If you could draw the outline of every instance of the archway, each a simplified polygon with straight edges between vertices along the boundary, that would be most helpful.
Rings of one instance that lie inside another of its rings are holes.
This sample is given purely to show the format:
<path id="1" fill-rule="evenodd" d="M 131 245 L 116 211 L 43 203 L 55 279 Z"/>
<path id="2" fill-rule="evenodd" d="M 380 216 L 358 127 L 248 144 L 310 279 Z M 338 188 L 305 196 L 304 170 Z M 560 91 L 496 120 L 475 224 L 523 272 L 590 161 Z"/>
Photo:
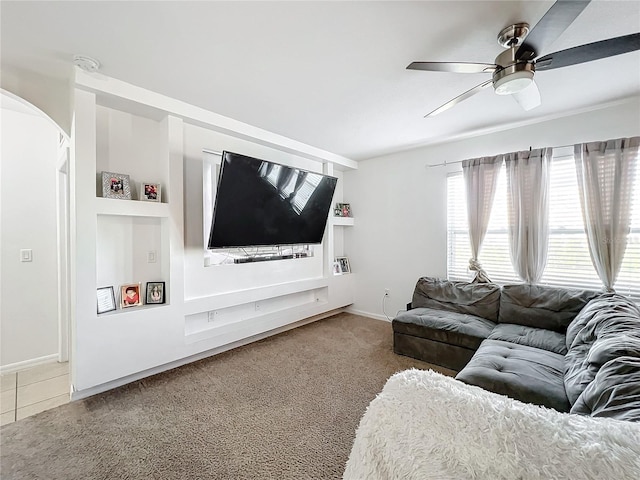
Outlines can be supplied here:
<path id="1" fill-rule="evenodd" d="M 69 226 L 68 137 L 49 116 L 25 100 L 0 88 L 2 150 L 0 172 L 0 322 L 1 334 L 0 372 L 3 378 L 3 402 L 12 395 L 6 393 L 14 378 L 15 397 L 3 407 L 2 424 L 12 417 L 5 410 L 14 406 L 14 420 L 56 404 L 37 395 L 27 398 L 28 391 L 40 390 L 28 382 L 43 381 L 42 372 L 48 370 L 58 378 L 42 385 L 58 397 L 69 397 L 68 367 L 70 330 L 69 251 Z"/>

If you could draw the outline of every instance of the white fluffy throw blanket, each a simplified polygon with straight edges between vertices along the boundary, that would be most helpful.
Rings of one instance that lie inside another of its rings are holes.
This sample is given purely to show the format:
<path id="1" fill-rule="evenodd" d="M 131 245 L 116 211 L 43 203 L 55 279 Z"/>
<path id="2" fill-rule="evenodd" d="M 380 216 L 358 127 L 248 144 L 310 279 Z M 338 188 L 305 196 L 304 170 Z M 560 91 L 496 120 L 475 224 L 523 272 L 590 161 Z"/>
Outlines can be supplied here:
<path id="1" fill-rule="evenodd" d="M 405 479 L 436 480 L 485 479 L 489 480 L 550 479 L 640 480 L 640 424 L 561 413 L 545 408 L 527 404 L 468 385 L 432 371 L 413 370 L 401 372 L 391 377 L 380 394 L 370 404 L 360 423 L 344 475 L 345 480 Z"/>

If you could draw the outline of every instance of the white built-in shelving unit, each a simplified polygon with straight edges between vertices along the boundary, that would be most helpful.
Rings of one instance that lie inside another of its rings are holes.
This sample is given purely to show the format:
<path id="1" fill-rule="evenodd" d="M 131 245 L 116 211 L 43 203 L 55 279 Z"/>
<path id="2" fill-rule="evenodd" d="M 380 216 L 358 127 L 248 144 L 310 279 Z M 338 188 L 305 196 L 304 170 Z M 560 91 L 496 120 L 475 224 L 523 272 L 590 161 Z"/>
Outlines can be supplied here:
<path id="1" fill-rule="evenodd" d="M 71 252 L 72 290 L 75 300 L 72 306 L 72 341 L 71 370 L 74 398 L 80 398 L 221 351 L 353 303 L 354 275 L 332 276 L 332 264 L 336 253 L 343 255 L 341 227 L 354 226 L 353 218 L 330 217 L 321 250 L 317 257 L 206 268 L 203 261 L 202 148 L 225 149 L 313 168 L 332 175 L 335 167 L 345 170 L 358 168 L 356 162 L 113 79 L 98 79 L 80 71 L 76 72 L 75 115 L 70 164 L 72 228 Z M 165 304 L 126 308 L 102 314 L 96 312 L 96 288 L 113 285 L 117 301 L 121 284 L 140 283 L 142 297 L 147 282 L 165 281 Z M 131 201 L 101 197 L 103 171 L 130 175 Z M 146 202 L 138 199 L 140 182 L 161 183 L 161 202 Z"/>
<path id="2" fill-rule="evenodd" d="M 354 226 L 355 222 L 354 221 L 354 217 L 342 217 L 334 216 L 333 219 L 333 225 L 336 226 Z"/>

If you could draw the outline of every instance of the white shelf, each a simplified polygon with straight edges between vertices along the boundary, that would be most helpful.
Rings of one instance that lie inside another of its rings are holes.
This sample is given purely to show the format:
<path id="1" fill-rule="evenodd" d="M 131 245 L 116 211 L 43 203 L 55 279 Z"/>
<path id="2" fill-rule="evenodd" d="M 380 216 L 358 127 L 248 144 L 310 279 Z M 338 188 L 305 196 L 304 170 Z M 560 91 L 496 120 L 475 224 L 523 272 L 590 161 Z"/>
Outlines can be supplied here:
<path id="1" fill-rule="evenodd" d="M 260 301 L 285 295 L 289 295 L 305 291 L 327 287 L 328 281 L 326 277 L 321 277 L 283 283 L 266 287 L 261 287 L 239 291 L 221 293 L 205 297 L 186 300 L 184 304 L 184 309 L 185 315 L 190 315 L 199 313 L 205 311 L 231 307 L 242 303 Z"/>
<path id="2" fill-rule="evenodd" d="M 336 226 L 354 226 L 354 218 L 352 217 L 339 217 L 335 216 L 334 218 L 333 216 L 333 225 Z"/>
<path id="3" fill-rule="evenodd" d="M 131 200 L 124 200 L 96 197 L 95 201 L 96 213 L 100 215 L 140 216 L 148 217 L 169 218 L 169 205 L 166 203 L 151 202 Z"/>
<path id="4" fill-rule="evenodd" d="M 170 306 L 170 304 L 167 303 L 163 304 L 145 304 L 138 306 L 123 308 L 119 307 L 115 310 L 107 312 L 97 314 L 98 318 L 107 317 L 116 317 L 122 315 L 126 315 L 132 313 L 136 313 L 140 314 L 152 309 L 161 308 Z"/>

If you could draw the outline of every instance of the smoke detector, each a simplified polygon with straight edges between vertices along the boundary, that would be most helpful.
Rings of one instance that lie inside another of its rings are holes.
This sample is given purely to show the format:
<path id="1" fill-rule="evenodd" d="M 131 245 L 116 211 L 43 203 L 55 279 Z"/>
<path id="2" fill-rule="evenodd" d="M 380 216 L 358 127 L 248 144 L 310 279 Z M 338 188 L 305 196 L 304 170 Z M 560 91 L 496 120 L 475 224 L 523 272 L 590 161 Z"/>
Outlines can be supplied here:
<path id="1" fill-rule="evenodd" d="M 100 67 L 100 63 L 96 59 L 83 55 L 74 55 L 73 60 L 74 65 L 75 65 L 84 71 L 91 73 L 94 73 L 98 71 Z"/>

